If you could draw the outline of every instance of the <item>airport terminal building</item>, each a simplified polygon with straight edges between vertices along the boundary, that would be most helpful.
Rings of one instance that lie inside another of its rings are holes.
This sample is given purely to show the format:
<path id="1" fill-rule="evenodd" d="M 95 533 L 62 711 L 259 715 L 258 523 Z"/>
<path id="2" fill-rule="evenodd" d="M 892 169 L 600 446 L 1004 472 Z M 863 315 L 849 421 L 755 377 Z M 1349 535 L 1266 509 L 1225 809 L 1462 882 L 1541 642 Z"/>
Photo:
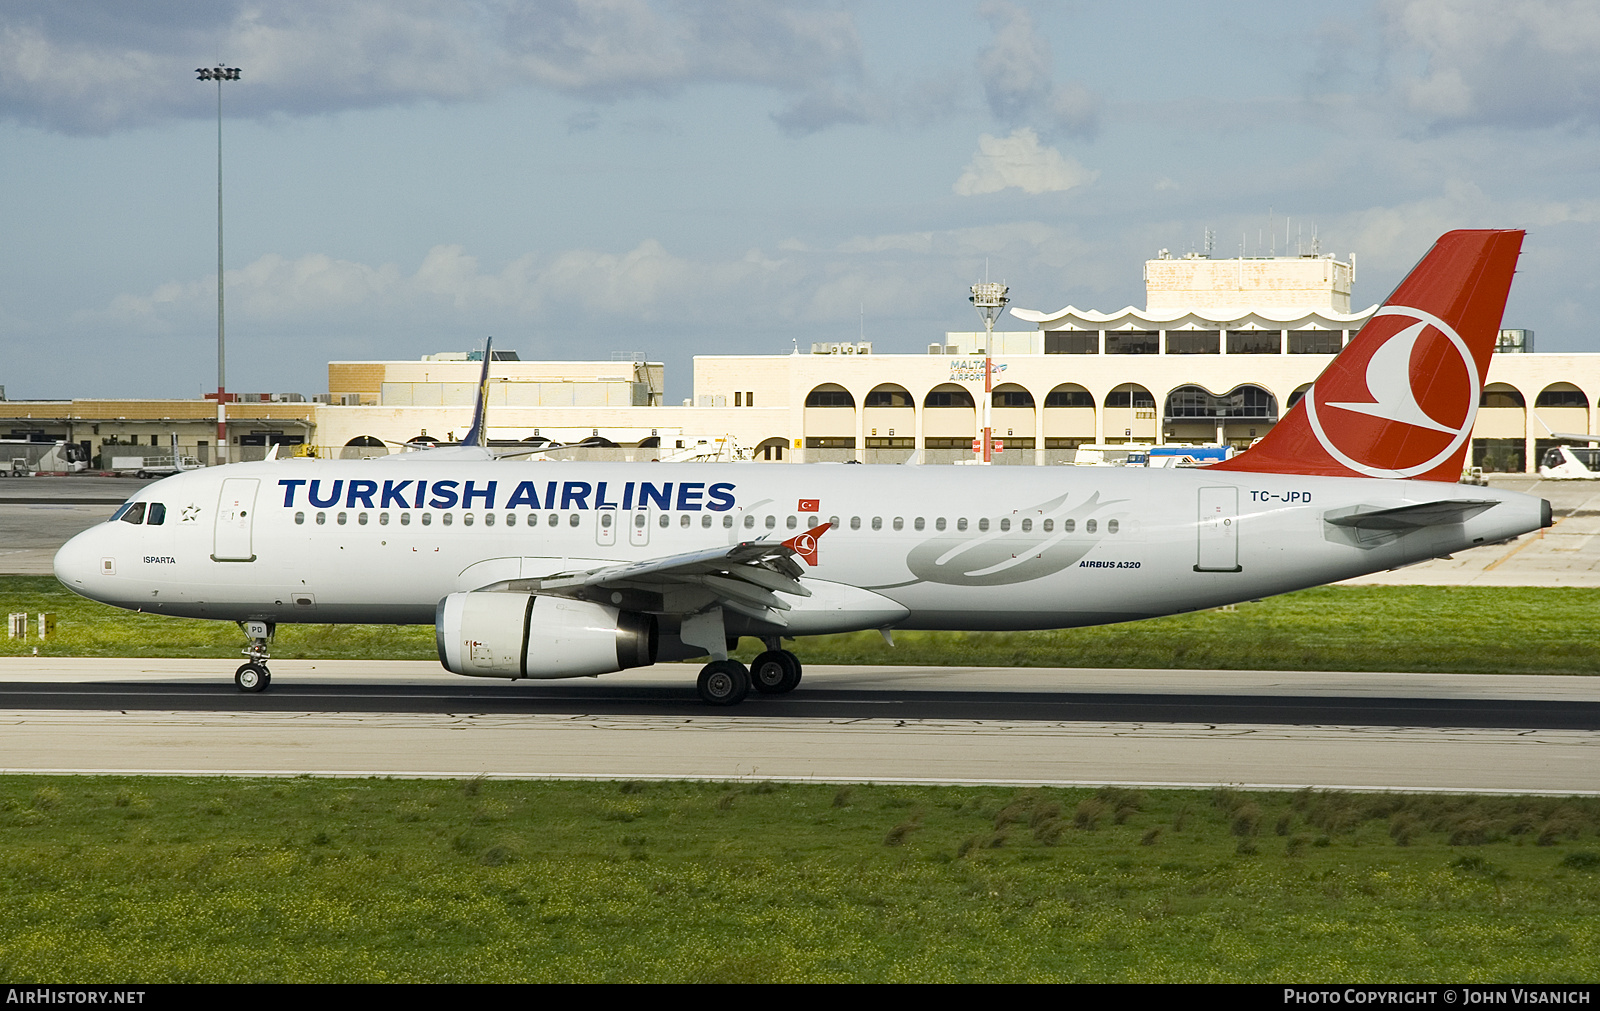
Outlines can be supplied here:
<path id="1" fill-rule="evenodd" d="M 971 460 L 986 398 L 1003 465 L 1070 464 L 1082 445 L 1249 443 L 1274 425 L 1377 308 L 1350 310 L 1355 261 L 1320 255 L 1220 258 L 1162 253 L 1145 264 L 1146 306 L 1109 313 L 1068 307 L 1052 312 L 1013 308 L 1010 318 L 1029 328 L 946 334 L 920 354 L 875 354 L 870 344 L 818 343 L 806 354 L 697 356 L 692 400 L 665 405 L 663 367 L 638 353 L 607 361 L 493 362 L 489 423 L 495 441 L 567 445 L 554 458 L 667 459 L 733 447 L 760 462 L 956 463 Z M 314 399 L 254 394 L 229 405 L 230 459 L 260 459 L 270 446 L 314 446 L 319 455 L 375 457 L 413 441 L 459 439 L 470 420 L 481 357 L 457 352 L 415 361 L 331 362 L 326 393 Z M 1558 433 L 1599 436 L 1600 354 L 1536 354 L 1531 331 L 1505 330 L 1489 371 L 1473 436 L 1472 464 L 1494 471 L 1531 471 Z M 212 462 L 216 410 L 210 401 L 0 402 L 0 438 L 67 439 L 105 460 L 107 447 L 166 446 L 175 432 L 183 452 Z"/>

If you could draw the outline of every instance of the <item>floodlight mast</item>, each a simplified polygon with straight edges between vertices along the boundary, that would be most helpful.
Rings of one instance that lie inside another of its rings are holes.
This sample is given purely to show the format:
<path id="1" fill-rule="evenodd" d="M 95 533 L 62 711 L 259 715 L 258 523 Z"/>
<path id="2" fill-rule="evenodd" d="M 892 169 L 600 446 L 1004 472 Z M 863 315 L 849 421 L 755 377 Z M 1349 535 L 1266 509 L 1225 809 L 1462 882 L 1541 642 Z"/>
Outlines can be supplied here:
<path id="1" fill-rule="evenodd" d="M 211 68 L 196 68 L 198 81 L 217 81 L 217 341 L 218 345 L 217 422 L 217 464 L 227 464 L 229 455 L 229 444 L 226 419 L 224 294 L 222 167 L 222 81 L 239 81 L 242 69 L 219 66 Z"/>
<path id="2" fill-rule="evenodd" d="M 985 321 L 984 371 L 985 393 L 983 406 L 981 440 L 975 451 L 984 463 L 991 463 L 996 450 L 993 438 L 992 413 L 992 348 L 993 328 L 995 320 L 1009 302 L 1009 287 L 1003 284 L 986 280 L 971 286 L 970 300 Z"/>

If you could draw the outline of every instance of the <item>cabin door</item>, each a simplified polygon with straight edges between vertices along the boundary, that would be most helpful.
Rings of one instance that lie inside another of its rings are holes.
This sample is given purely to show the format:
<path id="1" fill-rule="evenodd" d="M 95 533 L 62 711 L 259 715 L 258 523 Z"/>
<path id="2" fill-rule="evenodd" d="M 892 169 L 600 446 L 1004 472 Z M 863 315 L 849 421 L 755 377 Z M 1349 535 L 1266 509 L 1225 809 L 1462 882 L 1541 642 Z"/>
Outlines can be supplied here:
<path id="1" fill-rule="evenodd" d="M 1233 487 L 1206 487 L 1199 490 L 1197 534 L 1198 538 L 1197 562 L 1194 567 L 1195 571 L 1210 572 L 1241 572 L 1238 560 L 1238 489 Z"/>
<path id="2" fill-rule="evenodd" d="M 230 478 L 223 481 L 215 520 L 213 561 L 255 561 L 252 532 L 259 479 Z"/>

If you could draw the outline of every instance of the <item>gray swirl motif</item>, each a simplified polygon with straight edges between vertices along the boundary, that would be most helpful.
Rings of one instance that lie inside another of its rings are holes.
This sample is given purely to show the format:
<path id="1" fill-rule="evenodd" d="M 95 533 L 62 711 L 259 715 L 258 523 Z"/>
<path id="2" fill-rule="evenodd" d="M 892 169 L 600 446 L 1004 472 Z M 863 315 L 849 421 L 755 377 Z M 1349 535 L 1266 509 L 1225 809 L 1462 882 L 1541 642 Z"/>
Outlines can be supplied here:
<path id="1" fill-rule="evenodd" d="M 927 582 L 966 586 L 991 586 L 1024 582 L 1052 575 L 1076 564 L 1101 542 L 1106 521 L 1122 518 L 1123 513 L 1103 514 L 1102 510 L 1127 499 L 1102 500 L 1098 491 L 1073 509 L 1064 508 L 1069 496 L 1064 494 L 1044 503 L 991 518 L 989 532 L 951 531 L 920 543 L 907 554 L 906 564 L 916 579 L 866 588 L 881 589 Z M 1001 531 L 999 519 L 1011 519 L 1013 529 Z M 1032 531 L 1021 530 L 1022 519 L 1032 520 Z M 1044 519 L 1053 519 L 1053 531 L 1043 531 Z M 1098 529 L 1092 534 L 1085 529 L 1092 518 Z M 1065 529 L 1070 519 L 1073 531 Z"/>

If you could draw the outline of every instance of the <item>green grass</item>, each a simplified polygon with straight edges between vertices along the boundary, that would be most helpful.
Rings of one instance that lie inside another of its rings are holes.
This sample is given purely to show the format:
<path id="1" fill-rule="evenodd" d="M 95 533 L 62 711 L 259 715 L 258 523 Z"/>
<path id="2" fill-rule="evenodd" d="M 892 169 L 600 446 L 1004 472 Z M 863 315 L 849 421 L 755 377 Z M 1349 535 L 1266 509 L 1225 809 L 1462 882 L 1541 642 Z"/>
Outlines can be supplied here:
<path id="1" fill-rule="evenodd" d="M 896 632 L 896 648 L 887 647 L 876 632 L 802 638 L 793 647 L 805 663 L 1262 669 L 1374 670 L 1503 673 L 1591 674 L 1600 671 L 1600 635 L 1596 634 L 1599 588 L 1326 587 L 1279 596 L 1226 611 L 1215 610 L 1098 628 L 1018 633 Z M 60 618 L 55 638 L 0 641 L 0 655 L 117 656 L 233 658 L 244 641 L 232 623 L 171 618 L 116 610 L 73 595 L 50 577 L 0 577 L 0 611 L 55 612 Z M 273 647 L 273 658 L 435 659 L 431 626 L 282 626 Z M 754 640 L 745 638 L 740 656 L 747 661 L 760 648 Z"/>
<path id="2" fill-rule="evenodd" d="M 0 976 L 14 983 L 212 981 L 862 980 L 1353 981 L 1592 981 L 1600 931 L 1600 800 L 1284 793 L 742 784 L 0 777 Z"/>

